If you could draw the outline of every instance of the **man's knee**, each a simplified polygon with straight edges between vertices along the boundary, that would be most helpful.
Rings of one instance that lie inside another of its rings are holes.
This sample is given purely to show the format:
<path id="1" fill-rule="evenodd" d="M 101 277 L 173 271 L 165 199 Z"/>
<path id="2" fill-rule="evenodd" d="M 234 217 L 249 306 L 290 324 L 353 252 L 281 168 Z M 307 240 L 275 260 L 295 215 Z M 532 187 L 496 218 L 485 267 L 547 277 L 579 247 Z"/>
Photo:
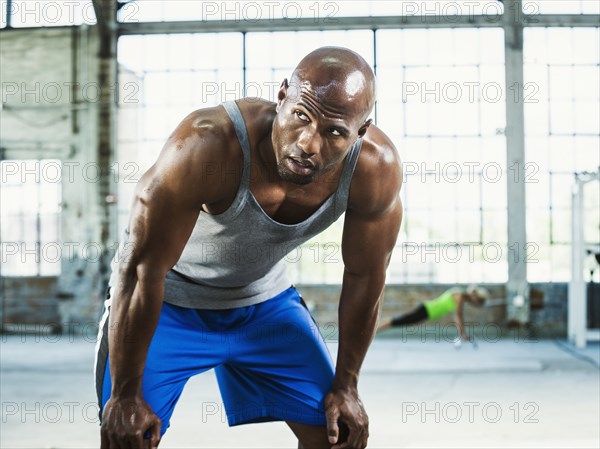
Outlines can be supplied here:
<path id="1" fill-rule="evenodd" d="M 327 430 L 326 426 L 309 425 L 288 421 L 287 423 L 298 439 L 298 449 L 330 449 L 331 445 L 328 441 Z"/>

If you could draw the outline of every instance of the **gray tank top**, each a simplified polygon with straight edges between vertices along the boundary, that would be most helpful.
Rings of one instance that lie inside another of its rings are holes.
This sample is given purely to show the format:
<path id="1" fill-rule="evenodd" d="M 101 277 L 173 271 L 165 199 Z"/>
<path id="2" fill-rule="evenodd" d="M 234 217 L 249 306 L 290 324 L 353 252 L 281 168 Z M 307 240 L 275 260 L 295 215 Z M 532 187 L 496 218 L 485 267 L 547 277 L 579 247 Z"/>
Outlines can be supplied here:
<path id="1" fill-rule="evenodd" d="M 297 247 L 330 226 L 346 210 L 351 180 L 361 147 L 362 139 L 358 140 L 346 157 L 338 188 L 308 219 L 296 224 L 282 224 L 269 217 L 260 206 L 249 189 L 251 155 L 248 134 L 241 112 L 235 102 L 225 102 L 223 106 L 231 119 L 243 153 L 243 171 L 240 184 L 234 200 L 227 210 L 217 216 L 202 211 L 178 261 L 167 274 L 163 301 L 183 307 L 205 309 L 227 309 L 247 306 L 263 302 L 290 287 L 291 283 L 287 278 L 284 257 Z"/>

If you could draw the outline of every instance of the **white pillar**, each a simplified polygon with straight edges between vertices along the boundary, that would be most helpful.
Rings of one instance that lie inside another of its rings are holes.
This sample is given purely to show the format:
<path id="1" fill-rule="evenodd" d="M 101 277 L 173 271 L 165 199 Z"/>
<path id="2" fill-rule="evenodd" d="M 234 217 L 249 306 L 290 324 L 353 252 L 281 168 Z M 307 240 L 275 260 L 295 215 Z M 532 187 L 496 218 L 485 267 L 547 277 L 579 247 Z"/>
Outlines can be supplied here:
<path id="1" fill-rule="evenodd" d="M 527 246 L 526 223 L 526 206 L 525 177 L 524 100 L 523 86 L 524 82 L 523 65 L 523 16 L 521 0 L 505 0 L 503 20 L 505 41 L 505 86 L 506 112 L 507 200 L 508 281 L 506 286 L 507 302 L 507 320 L 523 324 L 529 322 L 529 290 L 527 281 L 526 250 Z"/>

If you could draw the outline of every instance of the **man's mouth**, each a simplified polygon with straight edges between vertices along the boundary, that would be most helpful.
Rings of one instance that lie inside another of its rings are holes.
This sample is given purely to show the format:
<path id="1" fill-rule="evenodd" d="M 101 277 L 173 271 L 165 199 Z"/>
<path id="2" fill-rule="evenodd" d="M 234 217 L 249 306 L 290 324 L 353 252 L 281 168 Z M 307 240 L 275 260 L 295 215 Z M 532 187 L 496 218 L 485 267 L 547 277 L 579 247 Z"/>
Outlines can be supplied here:
<path id="1" fill-rule="evenodd" d="M 286 159 L 289 161 L 287 165 L 290 170 L 297 174 L 302 175 L 308 175 L 314 172 L 315 168 L 313 164 L 309 161 L 296 158 L 290 158 Z"/>

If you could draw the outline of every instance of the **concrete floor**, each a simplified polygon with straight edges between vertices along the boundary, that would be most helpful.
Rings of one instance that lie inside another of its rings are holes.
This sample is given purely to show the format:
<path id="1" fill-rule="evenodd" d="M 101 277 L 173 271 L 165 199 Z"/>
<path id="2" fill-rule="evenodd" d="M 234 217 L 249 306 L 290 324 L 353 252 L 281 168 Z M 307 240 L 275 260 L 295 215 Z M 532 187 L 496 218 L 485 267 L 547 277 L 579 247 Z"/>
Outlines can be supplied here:
<path id="1" fill-rule="evenodd" d="M 365 363 L 359 389 L 370 417 L 370 448 L 600 448 L 600 346 L 594 345 L 583 351 L 573 351 L 565 342 L 508 340 L 480 342 L 477 350 L 468 344 L 457 351 L 449 341 L 427 341 L 388 338 L 375 340 Z M 99 431 L 92 375 L 94 337 L 72 339 L 68 336 L 3 336 L 0 347 L 0 389 L 2 410 L 0 448 L 93 448 L 99 446 Z M 190 380 L 172 420 L 171 426 L 160 446 L 166 448 L 268 448 L 297 447 L 292 434 L 283 423 L 257 424 L 228 429 L 226 424 L 214 375 L 207 373 Z M 331 343 L 332 354 L 336 351 L 336 343 Z"/>

